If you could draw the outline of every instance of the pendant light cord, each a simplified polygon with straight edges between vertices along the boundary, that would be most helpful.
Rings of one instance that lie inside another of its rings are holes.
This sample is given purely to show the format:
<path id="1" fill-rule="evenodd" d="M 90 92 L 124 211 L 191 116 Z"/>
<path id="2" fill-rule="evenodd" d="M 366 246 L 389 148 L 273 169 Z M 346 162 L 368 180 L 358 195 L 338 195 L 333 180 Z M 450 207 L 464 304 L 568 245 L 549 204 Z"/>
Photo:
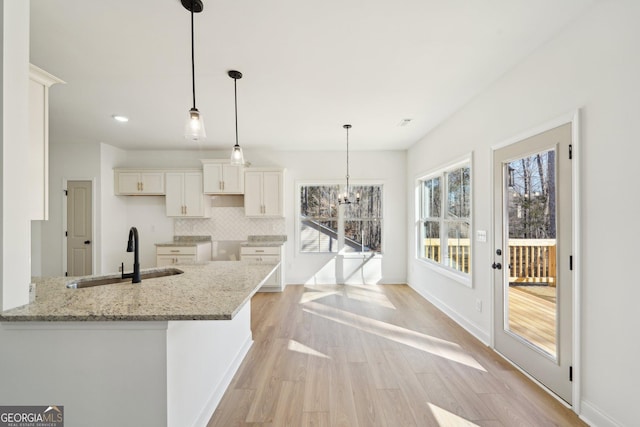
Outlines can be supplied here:
<path id="1" fill-rule="evenodd" d="M 236 142 L 235 146 L 239 146 L 238 141 L 238 123 L 237 102 L 237 78 L 234 78 L 234 95 L 235 115 L 235 126 Z"/>
<path id="2" fill-rule="evenodd" d="M 195 60 L 194 49 L 194 16 L 195 0 L 191 0 L 191 51 L 192 73 L 192 87 L 193 105 L 193 109 L 196 109 L 196 101 L 195 80 L 195 63 L 194 65 Z"/>

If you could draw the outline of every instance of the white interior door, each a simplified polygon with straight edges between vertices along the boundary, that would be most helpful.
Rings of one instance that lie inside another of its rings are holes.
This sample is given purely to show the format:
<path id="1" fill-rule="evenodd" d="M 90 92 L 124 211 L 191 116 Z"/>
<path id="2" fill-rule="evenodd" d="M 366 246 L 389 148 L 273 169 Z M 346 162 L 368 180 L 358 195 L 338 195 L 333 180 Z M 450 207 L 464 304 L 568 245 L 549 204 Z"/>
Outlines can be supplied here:
<path id="1" fill-rule="evenodd" d="M 573 298 L 572 249 L 572 204 L 571 123 L 563 125 L 494 151 L 494 182 L 495 242 L 493 263 L 495 292 L 494 313 L 495 349 L 567 402 L 572 403 L 571 371 L 572 357 L 572 302 Z"/>
<path id="2" fill-rule="evenodd" d="M 92 250 L 93 246 L 92 229 L 92 181 L 67 181 L 67 188 L 67 275 L 72 276 L 92 275 Z"/>

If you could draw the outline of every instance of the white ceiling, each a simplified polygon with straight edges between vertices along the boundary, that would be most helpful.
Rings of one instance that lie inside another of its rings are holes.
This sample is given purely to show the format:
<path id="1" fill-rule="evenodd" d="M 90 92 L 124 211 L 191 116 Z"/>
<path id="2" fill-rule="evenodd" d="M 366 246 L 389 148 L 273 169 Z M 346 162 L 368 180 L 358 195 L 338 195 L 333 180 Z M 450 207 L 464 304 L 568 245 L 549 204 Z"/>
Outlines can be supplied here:
<path id="1" fill-rule="evenodd" d="M 98 141 L 130 149 L 228 149 L 234 144 L 233 81 L 226 73 L 233 68 L 245 74 L 238 82 L 239 137 L 242 147 L 290 150 L 344 150 L 345 135 L 342 124 L 351 122 L 350 147 L 356 150 L 406 149 L 542 44 L 554 36 L 597 0 L 204 0 L 204 12 L 195 15 L 195 44 L 197 107 L 204 116 L 208 139 L 199 145 L 183 139 L 184 122 L 191 104 L 190 13 L 176 0 L 31 0 L 31 62 L 68 82 L 52 87 L 50 99 L 51 141 Z M 120 113 L 131 118 L 127 124 L 116 123 L 110 116 Z M 413 119 L 408 126 L 398 126 L 404 118 Z"/>

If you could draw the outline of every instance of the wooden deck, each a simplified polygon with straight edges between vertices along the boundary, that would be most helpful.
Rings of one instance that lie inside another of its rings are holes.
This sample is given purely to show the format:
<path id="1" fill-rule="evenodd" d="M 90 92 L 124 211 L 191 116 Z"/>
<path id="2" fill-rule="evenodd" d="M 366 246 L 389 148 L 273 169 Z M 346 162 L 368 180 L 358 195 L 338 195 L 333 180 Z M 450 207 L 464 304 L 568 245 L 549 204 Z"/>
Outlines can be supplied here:
<path id="1" fill-rule="evenodd" d="M 287 286 L 283 293 L 259 293 L 252 299 L 252 329 L 255 342 L 207 426 L 346 426 L 350 427 L 391 426 L 490 426 L 495 427 L 553 425 L 585 426 L 575 414 L 546 393 L 406 285 L 375 285 L 353 286 L 346 285 Z"/>
<path id="2" fill-rule="evenodd" d="M 509 328 L 513 332 L 552 355 L 556 356 L 556 309 L 555 286 L 509 286 Z"/>

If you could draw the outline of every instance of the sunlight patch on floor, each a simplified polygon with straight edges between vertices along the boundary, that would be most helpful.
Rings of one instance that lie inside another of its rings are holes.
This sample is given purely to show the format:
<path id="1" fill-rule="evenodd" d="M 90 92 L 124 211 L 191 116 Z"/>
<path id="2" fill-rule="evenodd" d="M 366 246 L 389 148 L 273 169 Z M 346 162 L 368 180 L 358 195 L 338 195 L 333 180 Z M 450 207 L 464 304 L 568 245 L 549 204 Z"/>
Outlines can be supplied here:
<path id="1" fill-rule="evenodd" d="M 439 427 L 479 427 L 478 425 L 465 419 L 442 408 L 438 406 L 431 403 L 428 403 L 429 408 L 438 423 Z"/>
<path id="2" fill-rule="evenodd" d="M 331 291 L 320 291 L 322 290 L 315 291 L 311 292 L 304 292 L 299 300 L 302 304 L 314 301 L 331 295 L 339 294 L 340 292 L 335 290 Z"/>
<path id="3" fill-rule="evenodd" d="M 457 344 L 385 322 L 345 311 L 337 308 L 331 307 L 315 302 L 305 304 L 304 312 L 314 315 L 379 336 L 383 338 L 427 352 L 487 373 L 485 368 Z"/>
<path id="4" fill-rule="evenodd" d="M 322 358 L 331 359 L 329 356 L 294 340 L 289 340 L 288 345 L 288 350 L 309 355 Z"/>
<path id="5" fill-rule="evenodd" d="M 305 285 L 305 290 L 300 299 L 301 304 L 321 299 L 327 296 L 336 295 L 363 302 L 377 305 L 381 307 L 389 308 L 395 310 L 396 308 L 386 295 L 379 290 L 376 285 L 365 286 L 359 285 Z"/>

